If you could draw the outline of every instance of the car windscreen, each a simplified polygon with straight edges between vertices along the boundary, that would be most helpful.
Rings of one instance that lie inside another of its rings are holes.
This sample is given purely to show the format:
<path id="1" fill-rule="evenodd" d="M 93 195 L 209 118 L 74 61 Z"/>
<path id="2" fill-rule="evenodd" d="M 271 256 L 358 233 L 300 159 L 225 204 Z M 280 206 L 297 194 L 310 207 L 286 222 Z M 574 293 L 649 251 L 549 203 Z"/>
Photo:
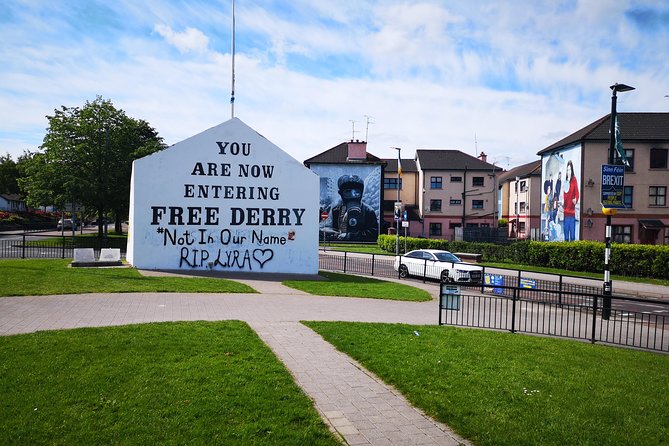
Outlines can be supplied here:
<path id="1" fill-rule="evenodd" d="M 461 262 L 459 258 L 451 253 L 435 253 L 435 255 L 439 261 L 448 262 L 456 262 L 454 263 Z"/>

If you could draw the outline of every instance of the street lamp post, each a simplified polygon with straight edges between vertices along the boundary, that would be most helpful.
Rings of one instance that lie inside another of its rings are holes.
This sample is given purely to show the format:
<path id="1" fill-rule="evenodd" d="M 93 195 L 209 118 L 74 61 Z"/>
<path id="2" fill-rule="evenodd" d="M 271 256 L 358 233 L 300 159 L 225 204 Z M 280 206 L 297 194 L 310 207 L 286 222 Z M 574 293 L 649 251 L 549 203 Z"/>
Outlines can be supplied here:
<path id="1" fill-rule="evenodd" d="M 602 211 L 606 216 L 605 245 L 604 272 L 603 295 L 602 319 L 606 320 L 610 319 L 611 307 L 612 283 L 610 275 L 609 261 L 610 259 L 612 235 L 612 216 L 616 214 L 615 208 L 607 208 L 603 207 Z M 610 87 L 612 91 L 610 125 L 610 141 L 608 153 L 608 164 L 613 165 L 615 160 L 614 154 L 616 141 L 617 97 L 617 92 L 624 92 L 633 90 L 636 88 L 623 84 L 616 83 Z"/>
<path id="2" fill-rule="evenodd" d="M 520 239 L 519 238 L 519 233 L 520 227 L 519 216 L 520 212 L 519 207 L 519 183 L 520 179 L 517 175 L 515 178 L 515 190 L 516 194 L 515 207 L 515 217 L 516 215 L 515 224 L 516 240 Z"/>
<path id="3" fill-rule="evenodd" d="M 401 160 L 400 156 L 401 152 L 401 148 L 397 147 L 392 147 L 398 151 L 397 166 L 398 177 L 397 184 L 397 203 L 401 203 L 400 186 L 401 188 Z M 399 247 L 400 245 L 399 240 L 400 234 L 399 230 L 401 213 L 401 206 L 399 212 L 395 210 L 394 214 L 395 219 L 396 229 L 396 255 L 399 256 Z"/>

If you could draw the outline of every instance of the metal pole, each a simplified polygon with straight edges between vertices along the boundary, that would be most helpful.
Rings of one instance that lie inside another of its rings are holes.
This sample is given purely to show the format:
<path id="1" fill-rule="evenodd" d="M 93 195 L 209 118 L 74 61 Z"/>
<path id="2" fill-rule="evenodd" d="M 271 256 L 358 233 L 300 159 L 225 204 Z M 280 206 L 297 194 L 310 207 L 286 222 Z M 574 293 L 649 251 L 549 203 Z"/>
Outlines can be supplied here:
<path id="1" fill-rule="evenodd" d="M 516 233 L 516 240 L 520 239 L 519 238 L 519 227 L 520 229 L 519 219 L 519 177 L 516 176 L 515 179 L 516 198 L 515 205 L 516 223 L 515 227 Z"/>
<path id="2" fill-rule="evenodd" d="M 374 276 L 374 270 L 375 258 L 375 254 L 372 254 L 372 259 L 371 272 L 371 276 Z"/>
<path id="3" fill-rule="evenodd" d="M 609 265 L 611 246 L 611 236 L 612 232 L 611 223 L 611 215 L 607 213 L 606 220 L 606 226 L 605 241 L 606 245 L 605 249 L 604 272 L 603 294 L 602 313 L 602 320 L 609 320 L 611 311 L 611 306 L 612 284 L 610 276 L 610 270 Z"/>
<path id="4" fill-rule="evenodd" d="M 405 227 L 404 230 L 405 234 L 404 247 L 404 252 L 406 255 L 407 249 L 407 227 Z"/>
<path id="5" fill-rule="evenodd" d="M 231 53 L 231 96 L 230 100 L 231 108 L 231 118 L 234 118 L 235 112 L 234 108 L 235 96 L 235 9 L 234 0 L 232 0 L 232 30 Z"/>
<path id="6" fill-rule="evenodd" d="M 612 94 L 611 103 L 610 131 L 610 142 L 608 154 L 608 164 L 614 164 L 615 137 L 615 123 L 617 111 L 616 109 L 617 105 L 617 84 L 611 87 L 613 92 Z"/>
<path id="7" fill-rule="evenodd" d="M 395 149 L 398 151 L 397 166 L 398 177 L 397 186 L 397 202 L 401 204 L 401 197 L 400 193 L 401 193 L 400 187 L 401 181 L 401 160 L 400 156 L 401 152 L 401 148 L 396 147 Z M 399 215 L 395 215 L 396 233 L 396 255 L 399 255 L 399 245 L 400 247 L 399 239 L 400 235 L 399 228 L 401 213 L 401 207 L 400 210 Z"/>
<path id="8" fill-rule="evenodd" d="M 611 247 L 611 216 L 616 214 L 616 210 L 603 208 L 603 211 L 606 215 L 606 229 L 605 238 L 606 246 L 605 250 L 604 269 L 603 297 L 602 308 L 602 319 L 608 320 L 611 312 L 611 306 L 612 284 L 610 276 L 609 262 Z M 621 92 L 633 90 L 635 88 L 624 84 L 620 84 L 616 83 L 610 87 L 612 91 L 610 125 L 610 141 L 608 153 L 608 164 L 614 164 L 614 153 L 616 140 L 615 132 L 617 113 L 617 91 Z"/>

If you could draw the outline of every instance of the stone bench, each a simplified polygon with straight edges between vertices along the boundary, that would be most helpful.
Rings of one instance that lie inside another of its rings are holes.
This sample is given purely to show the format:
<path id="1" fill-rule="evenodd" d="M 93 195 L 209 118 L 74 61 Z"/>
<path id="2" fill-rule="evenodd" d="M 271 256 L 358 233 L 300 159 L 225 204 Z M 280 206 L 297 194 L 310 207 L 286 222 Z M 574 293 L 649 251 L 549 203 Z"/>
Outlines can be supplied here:
<path id="1" fill-rule="evenodd" d="M 482 259 L 482 254 L 468 253 L 453 253 L 462 260 L 466 262 L 480 263 Z"/>
<path id="2" fill-rule="evenodd" d="M 74 259 L 70 266 L 75 267 L 92 267 L 115 266 L 122 266 L 122 262 L 120 256 L 120 248 L 107 248 L 101 249 L 99 259 L 96 260 L 95 253 L 93 248 L 74 248 Z"/>

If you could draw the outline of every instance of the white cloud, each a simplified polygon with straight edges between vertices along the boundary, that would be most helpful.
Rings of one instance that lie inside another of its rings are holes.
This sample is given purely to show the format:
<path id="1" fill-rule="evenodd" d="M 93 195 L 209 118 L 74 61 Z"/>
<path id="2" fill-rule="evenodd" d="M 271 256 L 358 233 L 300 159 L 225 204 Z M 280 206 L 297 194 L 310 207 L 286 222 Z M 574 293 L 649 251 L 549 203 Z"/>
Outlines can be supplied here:
<path id="1" fill-rule="evenodd" d="M 162 24 L 157 24 L 154 28 L 155 32 L 162 36 L 169 43 L 177 48 L 181 53 L 196 52 L 203 52 L 208 49 L 209 39 L 200 30 L 189 27 L 182 32 L 174 32 L 169 26 Z"/>
<path id="2" fill-rule="evenodd" d="M 402 156 L 410 157 L 418 147 L 455 148 L 474 155 L 474 135 L 490 160 L 510 158 L 511 166 L 534 160 L 537 151 L 609 112 L 611 83 L 624 82 L 637 87 L 637 91 L 618 96 L 620 110 L 669 110 L 669 75 L 658 61 L 669 57 L 668 44 L 645 39 L 644 30 L 628 25 L 622 16 L 627 4 L 614 2 L 605 12 L 593 4 L 566 3 L 548 7 L 540 2 L 521 1 L 489 3 L 424 1 L 419 3 L 304 0 L 283 4 L 291 13 L 272 10 L 274 3 L 258 0 L 239 3 L 238 15 L 236 115 L 301 161 L 351 138 L 351 120 L 357 120 L 355 138 L 364 139 L 365 114 L 375 118 L 369 129 L 369 150 L 381 157 L 397 156 L 391 146 L 403 146 Z M 171 145 L 230 118 L 229 8 L 196 3 L 184 6 L 162 1 L 148 1 L 140 7 L 129 1 L 111 5 L 118 19 L 101 36 L 94 29 L 67 29 L 69 9 L 51 7 L 48 20 L 30 9 L 14 15 L 18 23 L 2 26 L 0 85 L 0 152 L 17 154 L 40 144 L 47 124 L 45 116 L 61 105 L 78 106 L 100 94 L 133 117 L 147 120 Z M 358 72 L 337 76 L 338 63 L 357 64 Z M 315 64 L 331 63 L 329 75 L 317 72 Z M 52 36 L 59 31 L 68 38 L 59 41 Z"/>

